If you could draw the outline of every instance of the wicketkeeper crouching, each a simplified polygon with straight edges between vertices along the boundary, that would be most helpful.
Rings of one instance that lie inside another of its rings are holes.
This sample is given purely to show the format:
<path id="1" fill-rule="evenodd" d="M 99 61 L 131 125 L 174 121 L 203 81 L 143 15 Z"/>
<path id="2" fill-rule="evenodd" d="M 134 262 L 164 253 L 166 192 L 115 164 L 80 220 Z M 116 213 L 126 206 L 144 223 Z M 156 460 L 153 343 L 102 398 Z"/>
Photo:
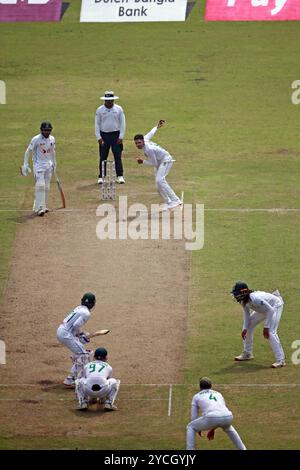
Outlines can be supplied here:
<path id="1" fill-rule="evenodd" d="M 79 401 L 78 410 L 87 410 L 90 403 L 104 403 L 104 409 L 108 411 L 118 410 L 114 403 L 118 393 L 120 384 L 120 380 L 113 378 L 112 377 L 113 368 L 107 363 L 107 349 L 100 347 L 95 350 L 94 357 L 95 360 L 85 365 L 82 378 L 75 380 L 76 388 L 75 392 L 78 400 Z"/>

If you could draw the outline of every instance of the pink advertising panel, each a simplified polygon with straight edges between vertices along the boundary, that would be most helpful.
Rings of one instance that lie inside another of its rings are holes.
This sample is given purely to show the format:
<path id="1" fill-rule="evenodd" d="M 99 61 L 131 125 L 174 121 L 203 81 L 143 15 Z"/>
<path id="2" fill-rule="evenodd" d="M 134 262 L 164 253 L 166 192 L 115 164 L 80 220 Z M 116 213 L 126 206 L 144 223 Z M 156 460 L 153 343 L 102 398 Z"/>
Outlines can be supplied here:
<path id="1" fill-rule="evenodd" d="M 300 0 L 207 0 L 205 21 L 267 21 L 275 21 L 300 20 Z"/>
<path id="2" fill-rule="evenodd" d="M 62 0 L 0 0 L 0 22 L 35 22 L 33 21 L 41 22 L 60 21 L 62 8 Z"/>

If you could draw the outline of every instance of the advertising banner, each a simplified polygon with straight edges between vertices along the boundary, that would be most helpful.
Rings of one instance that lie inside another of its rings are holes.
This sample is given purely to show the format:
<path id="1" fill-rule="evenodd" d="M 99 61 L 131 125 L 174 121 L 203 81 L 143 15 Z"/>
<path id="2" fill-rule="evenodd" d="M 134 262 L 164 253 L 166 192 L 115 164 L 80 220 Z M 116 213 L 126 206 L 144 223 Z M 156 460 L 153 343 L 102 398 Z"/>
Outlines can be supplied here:
<path id="1" fill-rule="evenodd" d="M 62 0 L 0 0 L 0 22 L 35 22 L 33 21 L 41 22 L 60 21 L 62 9 Z"/>
<path id="2" fill-rule="evenodd" d="M 256 20 L 271 21 L 300 20 L 300 0 L 207 0 L 205 21 L 258 21 Z"/>
<path id="3" fill-rule="evenodd" d="M 187 0 L 82 0 L 80 22 L 145 22 L 150 21 L 154 22 L 165 21 L 185 21 L 187 9 Z"/>

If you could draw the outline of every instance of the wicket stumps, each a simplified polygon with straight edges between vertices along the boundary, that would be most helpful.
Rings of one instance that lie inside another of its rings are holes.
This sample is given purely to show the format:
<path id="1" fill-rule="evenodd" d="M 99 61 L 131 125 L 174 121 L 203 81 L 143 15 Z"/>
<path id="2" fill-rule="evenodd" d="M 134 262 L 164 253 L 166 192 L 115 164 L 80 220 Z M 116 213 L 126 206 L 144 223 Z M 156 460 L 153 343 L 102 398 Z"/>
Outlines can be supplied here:
<path id="1" fill-rule="evenodd" d="M 102 179 L 101 196 L 102 200 L 106 200 L 108 199 L 115 200 L 116 198 L 116 177 L 115 162 L 109 161 L 107 160 L 102 162 Z"/>

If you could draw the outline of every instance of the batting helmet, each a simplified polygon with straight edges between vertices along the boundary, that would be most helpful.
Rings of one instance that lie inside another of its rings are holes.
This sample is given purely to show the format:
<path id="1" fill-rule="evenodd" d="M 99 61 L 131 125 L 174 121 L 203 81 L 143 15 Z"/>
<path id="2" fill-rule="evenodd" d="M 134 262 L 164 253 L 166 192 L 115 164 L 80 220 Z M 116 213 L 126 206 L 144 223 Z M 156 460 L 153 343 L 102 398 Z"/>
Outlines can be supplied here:
<path id="1" fill-rule="evenodd" d="M 200 384 L 199 382 L 200 388 L 202 390 L 207 389 L 211 389 L 212 387 L 212 383 L 210 379 L 206 377 L 202 377 L 200 380 Z"/>
<path id="2" fill-rule="evenodd" d="M 50 130 L 50 132 L 53 128 L 51 123 L 49 122 L 42 122 L 40 128 L 42 130 Z"/>
<path id="3" fill-rule="evenodd" d="M 106 359 L 108 353 L 106 349 L 102 347 L 100 347 L 95 350 L 94 355 L 95 359 Z"/>
<path id="4" fill-rule="evenodd" d="M 236 282 L 231 292 L 231 293 L 237 301 L 238 302 L 242 301 L 243 300 L 248 296 L 251 291 L 249 290 L 248 286 L 245 282 L 239 281 L 237 282 Z"/>
<path id="5" fill-rule="evenodd" d="M 90 309 L 93 308 L 96 302 L 96 298 L 94 294 L 90 292 L 88 292 L 84 294 L 81 300 L 81 304 L 86 306 Z"/>

